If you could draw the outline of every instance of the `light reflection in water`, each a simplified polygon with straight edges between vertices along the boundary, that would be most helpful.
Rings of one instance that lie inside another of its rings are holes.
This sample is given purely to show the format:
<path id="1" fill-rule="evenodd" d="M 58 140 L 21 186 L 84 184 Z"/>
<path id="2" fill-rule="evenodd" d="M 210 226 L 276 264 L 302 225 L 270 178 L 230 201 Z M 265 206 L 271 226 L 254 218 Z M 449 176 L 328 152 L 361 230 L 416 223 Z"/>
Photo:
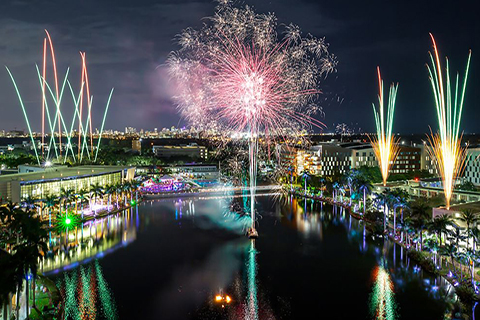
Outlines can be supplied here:
<path id="1" fill-rule="evenodd" d="M 118 319 L 117 311 L 114 299 L 104 278 L 102 270 L 97 260 L 89 264 L 64 273 L 62 278 L 57 281 L 57 286 L 60 290 L 64 303 L 64 320 L 70 320 L 102 319 L 113 320 Z"/>
<path id="2" fill-rule="evenodd" d="M 384 320 L 392 320 L 396 319 L 396 307 L 393 289 L 393 285 L 388 272 L 381 263 L 373 270 L 374 284 L 372 293 L 370 299 L 370 310 L 375 319 Z"/>
<path id="3" fill-rule="evenodd" d="M 255 240 L 252 239 L 248 250 L 247 271 L 247 276 L 248 280 L 246 308 L 245 315 L 246 315 L 245 319 L 250 320 L 258 320 L 258 311 L 257 288 L 257 282 L 256 278 L 257 274 L 257 268 L 256 259 L 257 251 L 255 247 Z"/>
<path id="4" fill-rule="evenodd" d="M 136 239 L 137 231 L 139 224 L 138 211 L 135 212 L 131 209 L 114 215 L 87 222 L 75 230 L 71 230 L 67 233 L 52 233 L 52 240 L 49 247 L 50 252 L 39 262 L 39 270 L 47 275 L 71 268 L 75 267 L 82 263 L 87 263 L 94 258 L 99 258 L 119 248 L 127 245 Z M 69 246 L 64 246 L 67 242 Z M 68 242 L 64 239 L 68 238 Z"/>

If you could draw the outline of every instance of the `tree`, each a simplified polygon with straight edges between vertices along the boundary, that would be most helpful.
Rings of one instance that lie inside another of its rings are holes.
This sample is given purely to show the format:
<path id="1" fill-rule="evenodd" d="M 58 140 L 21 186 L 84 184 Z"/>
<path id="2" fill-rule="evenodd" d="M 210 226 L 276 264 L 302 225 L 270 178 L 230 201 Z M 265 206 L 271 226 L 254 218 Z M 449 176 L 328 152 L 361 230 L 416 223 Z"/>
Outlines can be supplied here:
<path id="1" fill-rule="evenodd" d="M 60 211 L 62 211 L 62 201 L 65 208 L 65 210 L 66 210 L 74 195 L 74 191 L 71 189 L 69 189 L 61 188 L 60 193 Z"/>
<path id="2" fill-rule="evenodd" d="M 310 175 L 308 171 L 306 170 L 305 169 L 302 173 L 302 178 L 304 181 L 304 193 L 306 196 L 307 192 L 307 181 L 310 177 Z"/>
<path id="3" fill-rule="evenodd" d="M 466 191 L 477 191 L 477 189 L 473 183 L 469 181 L 464 181 L 464 182 L 456 186 L 455 189 Z"/>
<path id="4" fill-rule="evenodd" d="M 470 232 L 472 226 L 479 220 L 478 214 L 473 211 L 474 210 L 468 209 L 466 209 L 461 212 L 461 218 L 460 216 L 459 220 L 466 223 L 467 225 L 467 248 L 468 248 Z"/>
<path id="5" fill-rule="evenodd" d="M 377 197 L 377 204 L 383 206 L 384 218 L 384 232 L 386 232 L 387 228 L 387 216 L 389 211 L 389 207 L 393 202 L 393 198 L 390 189 L 386 188 L 383 192 L 376 195 Z"/>
<path id="6" fill-rule="evenodd" d="M 97 201 L 97 198 L 103 196 L 103 188 L 97 183 L 96 183 L 92 185 L 90 189 L 90 193 L 91 193 L 94 199 L 94 205 Z"/>
<path id="7" fill-rule="evenodd" d="M 45 198 L 44 203 L 45 201 L 45 206 L 47 209 L 49 217 L 49 227 L 51 227 L 51 216 L 53 208 L 55 207 L 58 202 L 57 198 L 54 196 L 47 195 Z"/>
<path id="8" fill-rule="evenodd" d="M 426 202 L 422 201 L 416 201 L 411 203 L 410 210 L 410 214 L 411 218 L 415 221 L 414 225 L 417 230 L 419 230 L 420 236 L 420 245 L 423 249 L 423 232 L 431 218 L 429 211 L 431 209 Z"/>
<path id="9" fill-rule="evenodd" d="M 450 260 L 455 273 L 456 272 L 455 261 L 455 259 L 454 258 L 457 253 L 458 249 L 458 247 L 451 243 L 449 243 L 444 246 L 440 247 L 440 253 L 445 256 L 447 256 L 451 259 Z"/>
<path id="10" fill-rule="evenodd" d="M 81 217 L 82 221 L 84 218 L 84 205 L 85 201 L 89 200 L 89 196 L 90 192 L 89 191 L 85 189 L 81 189 L 76 195 L 76 196 L 80 203 Z"/>
<path id="11" fill-rule="evenodd" d="M 373 186 L 369 179 L 364 175 L 358 175 L 357 177 L 356 184 L 358 188 L 358 189 L 363 195 L 363 212 L 365 215 L 366 209 L 366 195 L 370 193 L 373 187 Z"/>
<path id="12" fill-rule="evenodd" d="M 453 224 L 452 219 L 450 216 L 444 214 L 444 215 L 437 216 L 430 224 L 430 230 L 431 230 L 439 237 L 440 247 L 442 244 L 442 239 L 443 239 L 442 235 L 448 231 L 448 226 L 450 226 Z"/>
<path id="13" fill-rule="evenodd" d="M 393 189 L 391 193 L 394 215 L 394 233 L 396 229 L 396 210 L 397 208 L 401 208 L 402 212 L 402 217 L 403 215 L 403 209 L 407 207 L 408 207 L 408 205 L 409 193 L 402 189 Z"/>

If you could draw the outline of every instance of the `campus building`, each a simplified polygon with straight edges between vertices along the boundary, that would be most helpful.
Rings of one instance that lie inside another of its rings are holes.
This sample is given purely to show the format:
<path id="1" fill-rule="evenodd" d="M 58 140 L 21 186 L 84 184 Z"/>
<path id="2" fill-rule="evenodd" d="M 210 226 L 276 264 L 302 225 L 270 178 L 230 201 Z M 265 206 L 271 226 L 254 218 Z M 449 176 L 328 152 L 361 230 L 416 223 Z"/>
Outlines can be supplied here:
<path id="1" fill-rule="evenodd" d="M 479 187 L 480 183 L 480 161 L 478 161 L 480 156 L 480 147 L 474 148 L 468 148 L 466 155 L 464 175 L 464 180 L 468 181 Z"/>
<path id="2" fill-rule="evenodd" d="M 208 149 L 204 146 L 200 146 L 194 143 L 187 145 L 157 145 L 152 147 L 152 150 L 155 155 L 160 158 L 184 157 L 200 159 L 206 160 L 208 157 Z"/>
<path id="3" fill-rule="evenodd" d="M 363 167 L 361 166 L 373 167 L 378 165 L 374 150 L 370 144 L 358 142 L 343 143 L 333 142 L 315 145 L 308 149 L 277 147 L 277 151 L 280 157 L 280 163 L 285 167 L 292 166 L 298 174 L 306 170 L 315 175 L 330 176 L 336 173 L 342 174 L 352 169 Z M 423 169 L 422 164 L 423 149 L 415 146 L 408 146 L 400 145 L 398 157 L 392 167 L 391 173 L 406 173 Z"/>
<path id="4" fill-rule="evenodd" d="M 32 172 L 13 174 L 4 176 L 0 176 L 0 198 L 2 203 L 9 201 L 15 202 L 19 202 L 23 199 L 31 197 L 37 199 L 45 199 L 46 196 L 59 196 L 62 189 L 78 192 L 83 189 L 89 190 L 92 185 L 97 184 L 103 186 L 115 184 L 133 179 L 135 174 L 135 167 L 107 166 L 79 166 L 77 167 L 49 167 L 41 169 L 43 167 L 35 167 Z"/>

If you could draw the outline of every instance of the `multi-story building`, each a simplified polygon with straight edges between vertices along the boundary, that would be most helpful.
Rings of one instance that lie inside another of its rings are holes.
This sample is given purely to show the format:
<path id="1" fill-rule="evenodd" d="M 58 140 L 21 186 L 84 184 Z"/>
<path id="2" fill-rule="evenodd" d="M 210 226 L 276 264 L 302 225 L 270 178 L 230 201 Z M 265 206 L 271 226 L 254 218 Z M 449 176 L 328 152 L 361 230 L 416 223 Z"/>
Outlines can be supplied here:
<path id="1" fill-rule="evenodd" d="M 153 153 L 158 157 L 161 158 L 182 157 L 195 158 L 207 160 L 208 156 L 208 149 L 204 146 L 200 146 L 194 143 L 187 145 L 172 145 L 174 146 L 166 145 L 152 146 Z"/>
<path id="2" fill-rule="evenodd" d="M 353 168 L 359 168 L 363 166 L 372 167 L 378 165 L 374 150 L 370 144 L 357 142 L 347 143 L 338 143 L 334 141 L 329 143 L 324 143 L 316 145 L 307 150 L 281 147 L 280 160 L 283 165 L 287 164 L 295 167 L 297 174 L 299 174 L 305 170 L 310 171 L 312 174 L 329 176 L 338 173 L 344 173 Z M 397 158 L 392 167 L 392 173 L 405 173 L 422 169 L 421 161 L 422 159 L 422 149 L 416 147 L 399 145 L 400 150 Z"/>
<path id="3" fill-rule="evenodd" d="M 80 166 L 71 168 L 61 167 L 57 168 L 53 167 L 35 171 L 24 173 L 12 174 L 4 176 L 0 176 L 0 202 L 12 201 L 13 202 L 19 202 L 23 199 L 28 198 L 43 199 L 47 196 L 59 196 L 62 189 L 78 192 L 83 189 L 89 190 L 91 185 L 98 184 L 102 186 L 110 185 L 133 179 L 135 174 L 135 167 L 106 166 Z"/>
<path id="4" fill-rule="evenodd" d="M 470 182 L 477 186 L 480 185 L 480 163 L 479 159 L 480 155 L 480 147 L 473 148 L 468 148 L 467 150 L 465 164 L 464 174 L 463 176 L 465 180 Z"/>

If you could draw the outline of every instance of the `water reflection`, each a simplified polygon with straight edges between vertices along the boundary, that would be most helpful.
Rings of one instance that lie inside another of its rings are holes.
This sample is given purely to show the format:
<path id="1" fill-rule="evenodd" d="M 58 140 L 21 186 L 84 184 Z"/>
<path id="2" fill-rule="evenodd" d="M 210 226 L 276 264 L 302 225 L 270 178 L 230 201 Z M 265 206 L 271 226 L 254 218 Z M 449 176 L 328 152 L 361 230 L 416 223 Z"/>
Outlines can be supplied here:
<path id="1" fill-rule="evenodd" d="M 349 242 L 357 245 L 361 254 L 373 254 L 376 258 L 378 264 L 371 270 L 372 278 L 372 286 L 369 304 L 373 319 L 396 319 L 400 318 L 395 297 L 395 292 L 401 292 L 405 294 L 411 290 L 411 283 L 418 283 L 427 294 L 431 298 L 445 306 L 445 318 L 449 318 L 459 310 L 458 299 L 450 283 L 441 277 L 432 275 L 424 271 L 407 256 L 404 248 L 386 239 L 373 236 L 367 229 L 365 224 L 349 215 L 344 208 L 335 206 L 326 206 L 322 203 L 310 201 L 309 206 L 306 200 L 298 200 L 289 196 L 286 203 L 282 206 L 281 221 L 299 232 L 304 238 L 314 238 L 323 242 L 325 232 L 332 226 L 342 226 L 346 231 Z"/>
<path id="2" fill-rule="evenodd" d="M 425 273 L 410 261 L 403 248 L 381 238 L 372 237 L 364 223 L 353 218 L 342 208 L 302 199 L 282 198 L 275 203 L 270 199 L 261 198 L 257 207 L 264 217 L 259 223 L 260 237 L 256 242 L 234 234 L 242 228 L 247 204 L 237 197 L 222 197 L 208 200 L 168 199 L 142 204 L 140 217 L 135 209 L 85 225 L 83 229 L 71 231 L 67 238 L 66 234 L 54 236 L 52 248 L 57 252 L 56 256 L 50 257 L 42 264 L 43 271 L 53 272 L 75 266 L 80 267 L 63 273 L 60 285 L 65 300 L 65 312 L 69 319 L 101 319 L 116 315 L 114 299 L 106 284 L 96 259 L 136 239 L 135 244 L 118 254 L 106 256 L 106 260 L 130 257 L 148 259 L 149 263 L 135 263 L 136 273 L 129 275 L 109 277 L 122 313 L 130 313 L 125 317 L 133 319 L 136 311 L 141 319 L 251 319 L 300 318 L 297 313 L 316 309 L 316 300 L 334 304 L 331 299 L 346 299 L 361 319 L 367 317 L 387 320 L 405 317 L 405 310 L 413 310 L 415 297 L 428 298 L 429 307 L 436 306 L 447 315 L 453 306 L 444 307 L 445 301 L 456 301 L 452 288 L 444 280 Z M 131 300 L 131 293 L 138 289 L 139 283 L 147 284 L 142 287 L 142 311 Z M 301 283 L 321 288 L 307 293 Z M 147 225 L 149 230 L 141 228 L 142 236 L 137 239 L 138 227 Z M 301 274 L 290 274 L 295 268 L 303 270 Z M 292 260 L 275 264 L 276 259 Z M 322 308 L 324 316 L 332 311 Z M 344 312 L 345 318 L 354 312 Z M 105 271 L 111 272 L 104 261 Z M 345 270 L 343 274 L 334 269 Z M 335 292 L 335 296 L 324 292 Z M 103 310 L 110 310 L 106 316 Z M 352 290 L 345 290 L 349 285 Z"/>
<path id="3" fill-rule="evenodd" d="M 258 311 L 257 288 L 257 267 L 256 258 L 257 252 L 255 246 L 255 240 L 251 240 L 247 256 L 248 258 L 246 268 L 247 266 L 248 289 L 245 315 L 246 315 L 245 319 L 252 320 L 258 320 Z"/>
<path id="4" fill-rule="evenodd" d="M 396 319 L 396 307 L 393 290 L 393 284 L 391 280 L 388 272 L 381 263 L 373 271 L 374 285 L 372 293 L 370 299 L 370 310 L 372 315 L 375 319 L 384 320 L 392 320 Z"/>
<path id="5" fill-rule="evenodd" d="M 138 206 L 137 208 L 124 211 L 115 215 L 87 222 L 75 229 L 67 232 L 57 233 L 52 233 L 51 239 L 49 245 L 49 251 L 45 258 L 39 263 L 39 270 L 47 275 L 63 270 L 73 268 L 83 263 L 88 263 L 94 258 L 100 258 L 109 253 L 132 242 L 136 239 L 137 231 L 139 225 L 138 210 Z"/>
<path id="6" fill-rule="evenodd" d="M 57 281 L 57 286 L 60 290 L 64 304 L 64 319 L 80 320 L 89 319 L 103 319 L 114 320 L 118 318 L 117 311 L 114 298 L 103 276 L 102 270 L 97 260 L 89 264 L 64 273 L 62 278 Z"/>

